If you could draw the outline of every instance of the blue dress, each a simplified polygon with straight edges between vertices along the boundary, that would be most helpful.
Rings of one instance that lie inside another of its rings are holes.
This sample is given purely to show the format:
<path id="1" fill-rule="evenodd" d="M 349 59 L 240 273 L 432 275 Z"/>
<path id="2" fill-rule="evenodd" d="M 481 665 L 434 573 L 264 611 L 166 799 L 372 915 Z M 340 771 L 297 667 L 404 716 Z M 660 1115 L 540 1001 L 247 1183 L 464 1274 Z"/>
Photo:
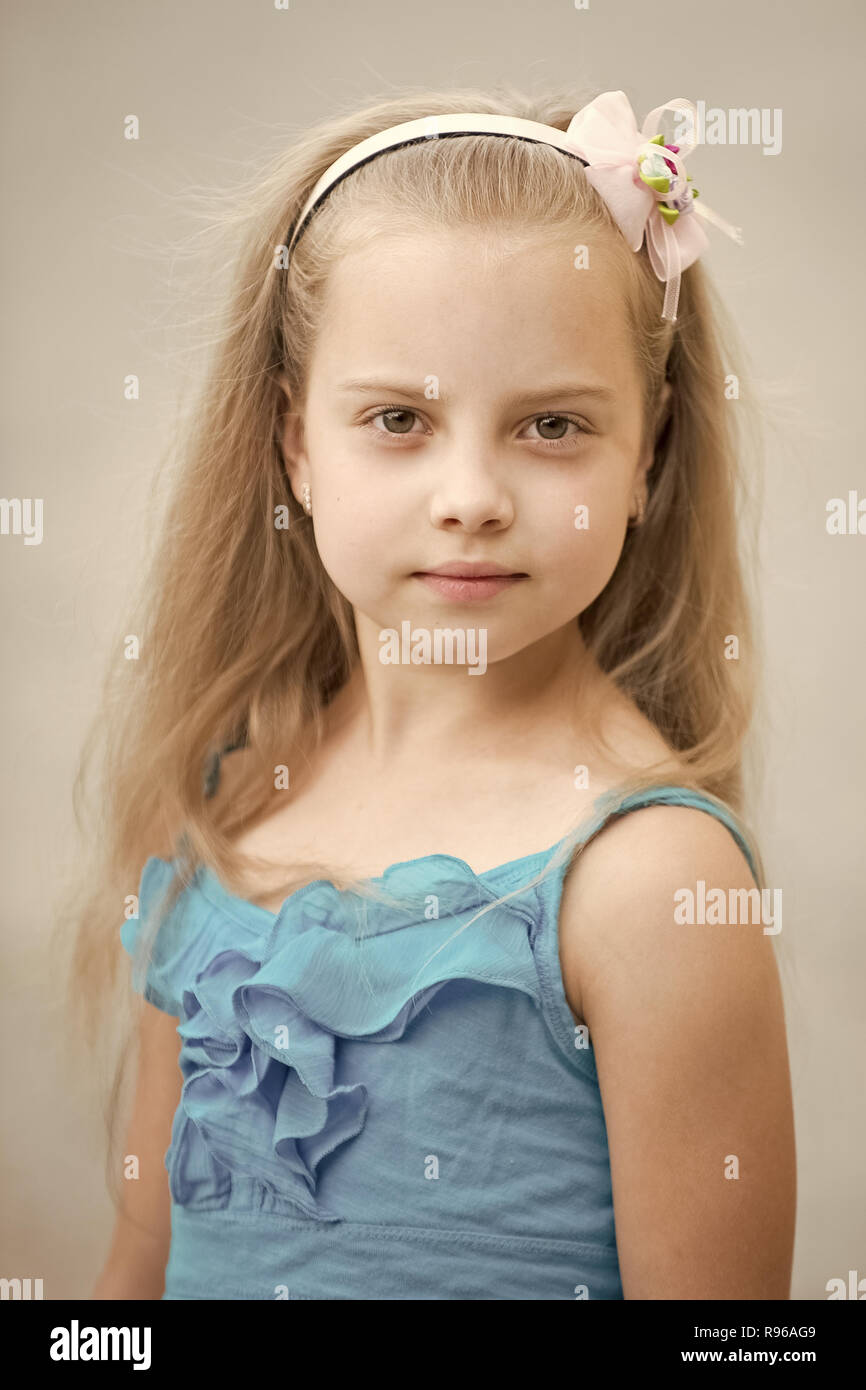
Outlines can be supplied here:
<path id="1" fill-rule="evenodd" d="M 443 941 L 487 903 L 535 877 L 559 846 L 477 874 L 460 858 L 440 853 L 392 865 L 375 884 L 415 900 L 413 910 L 383 906 L 319 879 L 290 894 L 277 914 L 230 893 L 207 866 L 201 866 L 158 932 L 150 963 L 138 962 L 132 980 L 150 1003 L 179 1019 L 183 1089 L 165 1159 L 171 1198 L 171 1243 L 164 1299 L 183 1299 L 622 1299 L 605 1122 L 593 1053 L 567 1004 L 559 963 L 556 927 L 567 864 L 467 928 L 425 965 Z M 662 787 L 604 806 L 586 837 L 613 816 L 656 802 L 697 807 L 724 821 L 755 870 L 749 848 L 732 817 L 709 799 L 681 788 Z M 142 869 L 138 915 L 121 926 L 122 945 L 133 957 L 140 931 L 174 874 L 174 863 L 152 856 Z"/>

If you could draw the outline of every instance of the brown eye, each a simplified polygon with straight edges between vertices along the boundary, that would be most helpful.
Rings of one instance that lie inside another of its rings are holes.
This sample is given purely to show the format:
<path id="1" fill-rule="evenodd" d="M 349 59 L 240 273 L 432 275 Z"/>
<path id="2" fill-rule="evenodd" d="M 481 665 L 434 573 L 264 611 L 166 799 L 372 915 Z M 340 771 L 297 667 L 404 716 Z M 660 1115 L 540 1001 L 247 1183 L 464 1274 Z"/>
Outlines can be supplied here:
<path id="1" fill-rule="evenodd" d="M 592 433 L 580 420 L 558 413 L 549 413 L 532 418 L 529 425 L 538 430 L 538 435 L 528 437 L 549 444 L 549 450 L 573 448 Z M 567 432 L 570 425 L 571 433 Z"/>
<path id="2" fill-rule="evenodd" d="M 425 433 L 421 419 L 417 411 L 406 407 L 395 405 L 380 408 L 360 422 L 361 428 L 369 434 L 374 432 L 380 436 L 388 435 L 392 439 L 413 434 L 423 437 Z M 422 424 L 422 429 L 416 429 L 415 424 Z M 378 420 L 383 420 L 386 424 L 380 425 Z"/>
<path id="3" fill-rule="evenodd" d="M 570 422 L 565 417 L 556 415 L 548 415 L 550 416 L 540 417 L 535 422 L 543 439 L 558 439 L 564 437 L 564 432 Z M 559 432 L 545 433 L 552 424 L 554 432 L 559 426 Z"/>
<path id="4" fill-rule="evenodd" d="M 372 418 L 380 418 L 389 422 L 385 432 L 396 433 L 406 433 L 411 431 L 412 422 L 415 412 L 407 409 L 389 409 Z"/>

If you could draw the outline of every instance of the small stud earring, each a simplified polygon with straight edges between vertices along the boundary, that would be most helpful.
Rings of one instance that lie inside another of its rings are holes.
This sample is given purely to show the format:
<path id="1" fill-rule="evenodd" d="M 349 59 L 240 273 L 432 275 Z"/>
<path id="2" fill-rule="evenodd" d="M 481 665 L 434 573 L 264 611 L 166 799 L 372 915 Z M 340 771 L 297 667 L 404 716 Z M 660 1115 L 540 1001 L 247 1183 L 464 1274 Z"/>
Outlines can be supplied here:
<path id="1" fill-rule="evenodd" d="M 311 495 L 311 489 L 309 484 L 304 484 L 302 489 L 303 497 L 303 504 L 307 514 L 312 514 Z"/>

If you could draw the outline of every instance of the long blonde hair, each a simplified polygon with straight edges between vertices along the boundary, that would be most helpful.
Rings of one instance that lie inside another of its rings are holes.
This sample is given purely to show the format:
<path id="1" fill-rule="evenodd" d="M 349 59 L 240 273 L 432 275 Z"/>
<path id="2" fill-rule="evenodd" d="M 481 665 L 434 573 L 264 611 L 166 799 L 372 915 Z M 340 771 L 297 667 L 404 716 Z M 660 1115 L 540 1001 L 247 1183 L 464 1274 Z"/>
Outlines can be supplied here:
<path id="1" fill-rule="evenodd" d="M 331 162 L 357 142 L 389 126 L 428 114 L 467 111 L 515 115 L 564 129 L 582 102 L 571 93 L 535 98 L 504 88 L 402 94 L 312 129 L 258 174 L 233 219 L 242 236 L 235 277 L 208 375 L 187 429 L 177 437 L 178 477 L 151 567 L 142 577 L 135 614 L 120 630 L 140 637 L 139 660 L 113 659 L 76 782 L 76 813 L 96 743 L 104 757 L 85 836 L 99 850 L 84 871 L 69 964 L 70 1004 L 81 1008 L 76 1026 L 94 1043 L 117 988 L 120 920 L 149 854 L 175 855 L 178 872 L 166 910 L 202 862 L 233 887 L 253 861 L 235 850 L 233 838 L 286 801 L 274 784 L 274 768 L 309 759 L 323 736 L 325 707 L 353 672 L 358 651 L 352 607 L 330 580 L 318 557 L 310 521 L 290 492 L 279 440 L 286 403 L 278 378 L 284 373 L 293 398 L 301 400 L 329 273 L 343 254 L 397 226 L 417 231 L 463 225 L 605 243 L 618 259 L 629 324 L 643 378 L 645 427 L 656 441 L 645 522 L 629 534 L 610 583 L 578 620 L 588 648 L 601 668 L 657 728 L 670 754 L 638 775 L 624 767 L 621 794 L 670 781 L 705 792 L 730 810 L 744 828 L 743 751 L 755 701 L 754 636 L 745 593 L 742 460 L 747 454 L 748 373 L 736 335 L 700 262 L 684 272 L 676 324 L 660 319 L 664 290 L 644 250 L 632 253 L 579 162 L 544 144 L 474 135 L 422 142 L 371 160 L 335 187 L 313 216 L 287 265 L 282 247 L 314 183 Z M 246 774 L 229 799 L 207 797 L 206 773 L 220 751 L 242 742 L 248 749 Z M 377 887 L 343 878 L 327 863 L 295 864 L 285 891 L 314 877 L 380 897 Z M 583 827 L 577 825 L 546 872 L 579 850 Z M 669 412 L 661 418 L 656 408 L 665 380 L 673 386 Z M 739 380 L 738 400 L 726 398 L 727 375 Z M 726 659 L 725 642 L 739 642 L 739 660 Z M 273 524 L 281 509 L 291 520 L 287 530 Z"/>

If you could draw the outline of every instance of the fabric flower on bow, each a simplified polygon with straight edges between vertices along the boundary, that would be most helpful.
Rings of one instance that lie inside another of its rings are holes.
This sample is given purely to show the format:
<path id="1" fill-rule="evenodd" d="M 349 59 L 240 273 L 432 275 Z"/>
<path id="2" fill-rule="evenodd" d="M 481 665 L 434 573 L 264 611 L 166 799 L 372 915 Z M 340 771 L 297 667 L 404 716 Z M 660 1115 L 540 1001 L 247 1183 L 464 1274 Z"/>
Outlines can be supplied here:
<path id="1" fill-rule="evenodd" d="M 649 257 L 656 276 L 666 284 L 662 318 L 676 320 L 681 273 L 697 260 L 709 244 L 706 234 L 692 214 L 696 212 L 742 245 L 742 230 L 724 221 L 702 203 L 695 202 L 698 192 L 690 187 L 691 177 L 685 173 L 684 160 L 695 147 L 693 139 L 676 145 L 666 144 L 657 129 L 662 112 L 669 109 L 690 112 L 690 131 L 697 131 L 697 109 L 686 99 L 676 98 L 654 109 L 646 117 L 640 131 L 629 100 L 622 90 L 604 93 L 573 116 L 566 133 L 574 152 L 588 164 L 587 178 L 601 195 L 632 250 L 639 251 L 646 236 Z"/>

